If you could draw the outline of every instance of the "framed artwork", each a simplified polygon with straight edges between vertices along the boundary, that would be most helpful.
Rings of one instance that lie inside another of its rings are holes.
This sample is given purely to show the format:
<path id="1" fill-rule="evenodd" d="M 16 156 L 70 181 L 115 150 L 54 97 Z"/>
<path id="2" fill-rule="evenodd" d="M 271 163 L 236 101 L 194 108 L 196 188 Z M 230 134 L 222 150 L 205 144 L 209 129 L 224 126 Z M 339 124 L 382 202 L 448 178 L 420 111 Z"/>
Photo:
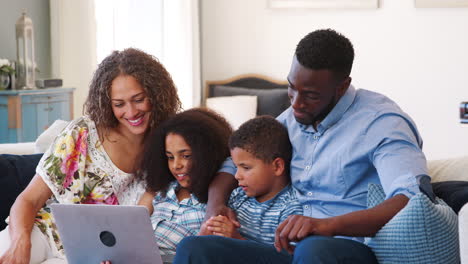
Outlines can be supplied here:
<path id="1" fill-rule="evenodd" d="M 425 8 L 434 8 L 453 7 L 468 7 L 468 0 L 415 0 L 415 5 L 416 7 Z"/>
<path id="2" fill-rule="evenodd" d="M 273 9 L 280 8 L 301 8 L 324 9 L 345 9 L 349 8 L 364 9 L 371 9 L 378 8 L 378 0 L 268 0 L 268 7 Z"/>

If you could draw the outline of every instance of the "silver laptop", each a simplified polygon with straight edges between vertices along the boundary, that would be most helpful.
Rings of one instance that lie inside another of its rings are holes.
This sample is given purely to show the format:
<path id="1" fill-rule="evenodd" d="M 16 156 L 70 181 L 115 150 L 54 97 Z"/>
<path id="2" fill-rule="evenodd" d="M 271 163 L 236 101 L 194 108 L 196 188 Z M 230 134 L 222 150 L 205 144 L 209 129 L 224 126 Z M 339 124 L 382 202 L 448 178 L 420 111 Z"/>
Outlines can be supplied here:
<path id="1" fill-rule="evenodd" d="M 67 259 L 69 264 L 98 263 L 102 261 L 109 260 L 114 264 L 134 263 L 151 264 L 162 264 L 163 262 L 154 235 L 149 215 L 147 209 L 142 206 L 102 205 L 72 204 L 56 204 L 51 204 L 51 209 L 62 241 Z M 170 262 L 170 259 L 164 261 L 165 263 Z"/>

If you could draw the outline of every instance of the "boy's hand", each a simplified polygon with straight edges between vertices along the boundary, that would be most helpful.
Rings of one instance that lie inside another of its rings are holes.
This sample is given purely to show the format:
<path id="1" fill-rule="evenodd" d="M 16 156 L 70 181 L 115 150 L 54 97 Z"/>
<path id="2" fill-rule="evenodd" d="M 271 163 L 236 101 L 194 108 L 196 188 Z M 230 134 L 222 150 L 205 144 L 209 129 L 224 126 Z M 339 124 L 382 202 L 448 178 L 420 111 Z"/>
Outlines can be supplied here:
<path id="1" fill-rule="evenodd" d="M 196 235 L 200 236 L 211 235 L 215 235 L 209 230 L 208 229 L 207 222 L 204 222 L 202 225 L 200 230 L 198 234 Z"/>
<path id="2" fill-rule="evenodd" d="M 236 224 L 227 217 L 225 216 L 220 215 L 212 217 L 206 221 L 207 229 L 213 233 L 215 235 L 245 240 L 244 239 L 238 232 Z"/>
<path id="3" fill-rule="evenodd" d="M 230 208 L 225 205 L 219 205 L 215 207 L 207 207 L 205 217 L 205 221 L 208 221 L 210 218 L 215 217 L 220 215 L 227 216 L 227 217 L 237 228 L 240 227 L 240 223 L 238 222 L 237 217 L 234 211 Z"/>

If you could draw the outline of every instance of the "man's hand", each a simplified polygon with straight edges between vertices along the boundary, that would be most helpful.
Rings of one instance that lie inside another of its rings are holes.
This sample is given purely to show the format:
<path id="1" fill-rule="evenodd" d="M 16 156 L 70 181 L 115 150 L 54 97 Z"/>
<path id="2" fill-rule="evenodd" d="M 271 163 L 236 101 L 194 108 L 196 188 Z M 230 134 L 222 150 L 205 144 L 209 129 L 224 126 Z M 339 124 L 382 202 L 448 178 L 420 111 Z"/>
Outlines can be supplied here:
<path id="1" fill-rule="evenodd" d="M 275 233 L 275 241 L 274 245 L 278 252 L 279 252 L 283 249 L 287 250 L 292 255 L 294 248 L 290 244 L 290 242 L 297 242 L 303 239 L 308 236 L 313 235 L 332 236 L 334 235 L 333 224 L 332 226 L 333 220 L 329 219 L 318 219 L 300 215 L 291 215 L 278 226 Z"/>
<path id="2" fill-rule="evenodd" d="M 240 227 L 240 223 L 238 222 L 237 217 L 234 211 L 230 208 L 225 205 L 219 205 L 215 207 L 212 207 L 208 206 L 206 210 L 205 219 L 203 220 L 207 221 L 211 218 L 220 215 L 225 216 L 238 228 Z"/>
<path id="3" fill-rule="evenodd" d="M 206 228 L 215 235 L 233 238 L 238 239 L 244 239 L 240 234 L 238 231 L 238 228 L 235 223 L 231 221 L 228 217 L 220 215 L 212 217 L 206 221 Z"/>

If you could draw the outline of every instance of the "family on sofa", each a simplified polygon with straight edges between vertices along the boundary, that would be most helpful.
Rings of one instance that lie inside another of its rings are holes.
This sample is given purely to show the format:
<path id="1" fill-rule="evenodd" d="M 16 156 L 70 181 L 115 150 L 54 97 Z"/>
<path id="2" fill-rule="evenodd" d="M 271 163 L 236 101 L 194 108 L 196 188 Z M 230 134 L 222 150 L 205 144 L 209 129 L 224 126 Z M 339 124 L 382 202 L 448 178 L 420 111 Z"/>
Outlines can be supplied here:
<path id="1" fill-rule="evenodd" d="M 347 38 L 332 29 L 310 32 L 297 45 L 288 77 L 288 92 L 292 106 L 276 118 L 258 117 L 247 122 L 232 134 L 229 124 L 213 111 L 199 108 L 181 112 L 176 89 L 170 75 L 156 59 L 136 49 L 117 50 L 101 62 L 94 75 L 85 106 L 86 115 L 71 122 L 58 136 L 40 160 L 34 177 L 12 206 L 6 229 L 0 232 L 0 263 L 65 263 L 65 253 L 48 206 L 52 203 L 97 203 L 117 205 L 145 205 L 150 210 L 156 239 L 163 253 L 175 254 L 174 263 L 386 263 L 385 256 L 371 241 L 383 227 L 408 205 L 413 205 L 413 201 L 427 202 L 436 209 L 447 208 L 433 193 L 422 148 L 422 140 L 414 123 L 395 103 L 383 95 L 352 87 L 350 74 L 354 57 L 353 46 Z M 443 251 L 448 255 L 453 255 L 451 264 L 459 262 L 458 248 Z M 456 214 L 449 208 L 442 219 L 456 220 Z M 368 190 L 369 186 L 381 186 L 381 192 Z M 458 238 L 449 237 L 445 241 L 458 242 Z M 168 210 L 172 206 L 178 210 Z"/>

